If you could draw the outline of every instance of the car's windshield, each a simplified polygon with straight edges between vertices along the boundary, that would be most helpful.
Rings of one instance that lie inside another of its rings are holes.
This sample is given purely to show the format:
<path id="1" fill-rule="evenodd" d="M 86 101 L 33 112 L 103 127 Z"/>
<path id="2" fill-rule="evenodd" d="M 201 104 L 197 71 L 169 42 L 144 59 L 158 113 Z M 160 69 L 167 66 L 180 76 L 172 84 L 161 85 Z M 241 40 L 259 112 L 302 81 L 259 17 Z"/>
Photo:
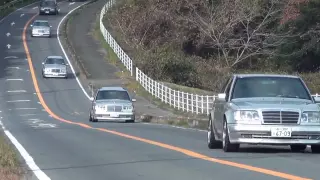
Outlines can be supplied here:
<path id="1" fill-rule="evenodd" d="M 243 77 L 241 78 L 237 78 L 232 95 L 232 99 L 241 98 L 264 97 L 279 97 L 296 98 L 312 100 L 307 90 L 300 79 L 296 78 L 284 77 Z"/>
<path id="2" fill-rule="evenodd" d="M 64 65 L 65 64 L 64 59 L 60 58 L 48 58 L 45 62 L 45 64 L 57 64 Z"/>
<path id="3" fill-rule="evenodd" d="M 40 21 L 35 21 L 33 24 L 33 26 L 45 26 L 49 27 L 49 23 L 48 22 Z"/>
<path id="4" fill-rule="evenodd" d="M 44 7 L 42 6 L 50 6 L 51 7 L 55 5 L 55 1 L 42 1 L 40 5 L 40 6 Z"/>
<path id="5" fill-rule="evenodd" d="M 129 94 L 125 91 L 117 90 L 102 90 L 100 91 L 99 91 L 97 95 L 96 100 L 113 99 L 127 100 L 131 101 L 130 100 Z"/>

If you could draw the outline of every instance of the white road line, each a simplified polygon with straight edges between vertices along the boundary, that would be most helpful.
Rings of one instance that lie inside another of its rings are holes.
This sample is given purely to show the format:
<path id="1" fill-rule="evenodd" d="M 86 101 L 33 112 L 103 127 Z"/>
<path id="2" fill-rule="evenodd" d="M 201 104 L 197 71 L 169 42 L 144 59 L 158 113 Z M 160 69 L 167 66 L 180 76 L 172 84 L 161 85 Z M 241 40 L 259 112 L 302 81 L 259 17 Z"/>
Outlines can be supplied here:
<path id="1" fill-rule="evenodd" d="M 71 5 L 75 4 L 75 2 L 74 2 L 70 3 L 68 4 Z"/>
<path id="2" fill-rule="evenodd" d="M 6 79 L 6 81 L 23 81 L 23 79 Z"/>
<path id="3" fill-rule="evenodd" d="M 11 25 L 12 26 L 16 23 L 14 22 L 12 22 Z"/>
<path id="4" fill-rule="evenodd" d="M 78 84 L 82 90 L 83 92 L 90 101 L 90 97 L 86 91 L 83 87 L 77 76 L 73 67 L 69 59 L 67 54 L 66 53 L 65 49 L 64 49 L 60 40 L 59 30 L 62 23 L 65 19 L 66 18 L 74 11 L 84 5 L 90 2 L 87 2 L 83 4 L 78 6 L 77 7 L 73 9 L 64 16 L 59 23 L 57 29 L 57 37 L 59 45 L 65 57 L 68 62 L 68 64 L 69 64 L 73 74 L 75 77 Z"/>
<path id="5" fill-rule="evenodd" d="M 6 59 L 12 58 L 16 59 L 19 57 L 16 56 L 8 56 L 3 59 Z M 9 32 L 9 34 L 10 34 L 10 33 Z"/>
<path id="6" fill-rule="evenodd" d="M 33 110 L 38 108 L 15 108 L 15 110 Z"/>
<path id="7" fill-rule="evenodd" d="M 20 17 L 23 17 L 24 15 L 25 14 L 21 14 Z"/>
<path id="8" fill-rule="evenodd" d="M 13 93 L 26 92 L 26 90 L 14 90 L 10 91 L 6 91 L 9 93 Z"/>
<path id="9" fill-rule="evenodd" d="M 35 175 L 39 180 L 51 180 L 37 165 L 34 161 L 33 159 L 25 149 L 11 133 L 7 130 L 6 129 L 2 122 L 0 120 L 0 124 L 6 135 L 19 152 L 25 161 L 29 168 Z M 39 2 L 38 1 L 25 6 L 20 8 L 15 11 L 12 12 L 6 16 L 4 18 L 0 19 L 0 23 L 1 23 L 8 17 L 12 14 L 20 10 L 35 4 Z"/>
<path id="10" fill-rule="evenodd" d="M 9 33 L 6 33 L 7 38 L 8 37 L 12 34 L 8 32 Z"/>
<path id="11" fill-rule="evenodd" d="M 2 122 L 0 120 L 0 125 L 4 131 L 4 132 L 6 135 L 14 145 L 24 159 L 26 163 L 29 167 L 31 170 L 39 180 L 51 180 L 36 164 L 33 159 L 25 149 L 18 141 L 10 132 L 10 131 L 6 129 Z"/>
<path id="12" fill-rule="evenodd" d="M 5 101 L 9 103 L 22 102 L 30 102 L 30 100 L 14 100 L 12 101 Z"/>
<path id="13" fill-rule="evenodd" d="M 11 46 L 12 45 L 8 44 L 6 45 L 9 50 L 11 47 Z"/>
<path id="14" fill-rule="evenodd" d="M 20 69 L 20 67 L 8 67 L 5 69 Z"/>
<path id="15" fill-rule="evenodd" d="M 32 9 L 37 9 L 39 7 L 35 6 L 37 7 L 33 7 Z"/>

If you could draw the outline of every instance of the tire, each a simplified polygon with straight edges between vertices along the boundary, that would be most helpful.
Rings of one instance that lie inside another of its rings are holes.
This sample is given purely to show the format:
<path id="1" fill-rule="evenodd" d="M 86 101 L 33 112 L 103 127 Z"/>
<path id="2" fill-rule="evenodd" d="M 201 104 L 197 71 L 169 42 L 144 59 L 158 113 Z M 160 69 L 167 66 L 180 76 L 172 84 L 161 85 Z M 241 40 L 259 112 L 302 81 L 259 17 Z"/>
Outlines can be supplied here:
<path id="1" fill-rule="evenodd" d="M 209 116 L 208 127 L 207 138 L 208 148 L 211 149 L 217 149 L 222 147 L 222 142 L 218 141 L 215 140 L 215 138 L 213 130 L 213 125 L 211 117 L 211 115 Z"/>
<path id="2" fill-rule="evenodd" d="M 290 145 L 291 151 L 294 152 L 300 152 L 305 150 L 306 149 L 306 145 Z"/>
<path id="3" fill-rule="evenodd" d="M 135 123 L 135 116 L 134 118 L 130 120 L 126 120 L 125 123 Z"/>
<path id="4" fill-rule="evenodd" d="M 239 149 L 240 145 L 238 144 L 231 144 L 229 138 L 227 123 L 228 122 L 224 121 L 223 130 L 223 146 L 222 144 L 223 148 L 222 146 L 224 152 L 237 152 Z"/>
<path id="5" fill-rule="evenodd" d="M 312 154 L 313 153 L 319 154 L 320 152 L 320 145 L 311 145 Z"/>

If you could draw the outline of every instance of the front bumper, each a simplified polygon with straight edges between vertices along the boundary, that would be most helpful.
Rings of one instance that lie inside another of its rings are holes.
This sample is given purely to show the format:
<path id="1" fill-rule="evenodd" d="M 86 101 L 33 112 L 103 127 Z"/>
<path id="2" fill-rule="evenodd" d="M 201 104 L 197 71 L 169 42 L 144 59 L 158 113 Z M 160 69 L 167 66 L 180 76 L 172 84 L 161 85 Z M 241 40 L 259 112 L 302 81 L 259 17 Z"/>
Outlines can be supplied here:
<path id="1" fill-rule="evenodd" d="M 39 10 L 40 14 L 46 14 L 51 15 L 52 14 L 56 14 L 56 10 L 40 10 L 40 12 Z"/>
<path id="2" fill-rule="evenodd" d="M 32 32 L 32 36 L 37 37 L 49 37 L 52 35 L 49 33 L 38 33 Z"/>
<path id="3" fill-rule="evenodd" d="M 320 126 L 302 126 L 298 125 L 294 126 L 290 125 L 254 125 L 232 124 L 228 125 L 229 134 L 229 138 L 231 143 L 246 144 L 256 144 L 277 145 L 281 145 L 302 144 L 309 145 L 316 144 L 320 144 Z M 275 127 L 291 128 L 292 132 L 291 133 L 291 137 L 271 137 L 271 128 Z"/>
<path id="4" fill-rule="evenodd" d="M 109 115 L 111 114 L 109 113 L 104 113 L 106 114 L 102 113 L 104 114 L 100 113 L 102 114 L 98 113 L 94 113 L 96 114 L 93 114 L 93 118 L 97 120 L 115 121 L 122 121 L 135 120 L 135 114 L 133 113 L 119 113 L 119 115 L 117 117 Z"/>
<path id="5" fill-rule="evenodd" d="M 67 77 L 67 73 L 44 73 L 43 75 L 44 77 L 53 78 L 66 78 Z"/>

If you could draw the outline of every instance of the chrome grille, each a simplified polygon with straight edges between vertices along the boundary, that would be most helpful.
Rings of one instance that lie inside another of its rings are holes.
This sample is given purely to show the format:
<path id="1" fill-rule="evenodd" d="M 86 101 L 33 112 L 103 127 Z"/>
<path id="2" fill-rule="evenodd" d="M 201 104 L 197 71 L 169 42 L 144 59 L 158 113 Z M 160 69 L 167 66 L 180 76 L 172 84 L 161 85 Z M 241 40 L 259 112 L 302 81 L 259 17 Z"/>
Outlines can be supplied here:
<path id="1" fill-rule="evenodd" d="M 297 124 L 299 119 L 299 112 L 291 111 L 262 111 L 263 119 L 265 124 Z"/>
<path id="2" fill-rule="evenodd" d="M 51 72 L 54 72 L 59 73 L 60 71 L 60 69 L 51 69 Z"/>
<path id="3" fill-rule="evenodd" d="M 109 112 L 121 112 L 122 110 L 122 106 L 108 106 L 107 109 Z"/>

